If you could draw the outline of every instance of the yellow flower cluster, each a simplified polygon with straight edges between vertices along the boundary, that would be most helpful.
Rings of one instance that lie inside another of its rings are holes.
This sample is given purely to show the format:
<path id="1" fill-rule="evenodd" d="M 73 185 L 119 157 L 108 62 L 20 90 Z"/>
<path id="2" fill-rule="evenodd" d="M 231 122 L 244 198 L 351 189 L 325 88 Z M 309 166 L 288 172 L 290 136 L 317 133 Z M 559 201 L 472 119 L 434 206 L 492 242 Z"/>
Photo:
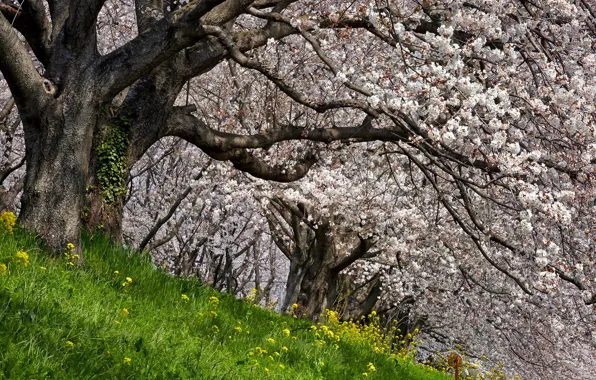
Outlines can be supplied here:
<path id="1" fill-rule="evenodd" d="M 13 228 L 15 225 L 17 220 L 16 215 L 12 212 L 3 212 L 0 216 L 0 230 L 3 230 L 8 233 L 11 234 L 13 233 Z"/>
<path id="2" fill-rule="evenodd" d="M 185 294 L 181 294 L 181 299 L 186 302 L 187 302 L 191 299 Z"/>
<path id="3" fill-rule="evenodd" d="M 6 275 L 7 271 L 7 266 L 5 264 L 1 263 L 0 264 L 0 274 L 5 275 Z"/>
<path id="4" fill-rule="evenodd" d="M 388 328 L 382 326 L 379 317 L 374 310 L 369 314 L 367 323 L 355 322 L 351 320 L 346 322 L 340 321 L 338 313 L 334 311 L 328 310 L 322 315 L 325 323 L 310 327 L 317 339 L 317 343 L 322 344 L 326 342 L 334 344 L 334 347 L 338 348 L 338 343 L 343 340 L 368 345 L 373 352 L 378 353 L 388 353 L 397 358 L 410 358 L 415 354 L 416 348 L 416 336 L 419 332 L 417 329 L 407 335 L 403 335 L 396 326 Z M 374 372 L 368 369 L 368 374 Z"/>
<path id="5" fill-rule="evenodd" d="M 257 297 L 258 291 L 256 288 L 252 288 L 249 294 L 244 297 L 245 302 L 250 303 L 254 303 Z"/>
<path id="6" fill-rule="evenodd" d="M 132 278 L 130 277 L 126 277 L 124 282 L 122 283 L 122 287 L 126 287 L 131 285 L 133 282 Z"/>
<path id="7" fill-rule="evenodd" d="M 282 370 L 286 368 L 282 362 L 289 350 L 287 346 L 283 345 L 280 346 L 278 341 L 272 337 L 266 339 L 268 349 L 258 346 L 248 352 L 250 358 L 251 357 L 255 366 L 259 366 L 260 362 L 268 368 L 278 368 Z M 281 336 L 280 341 L 283 341 L 285 337 L 289 337 L 291 333 L 289 329 L 286 328 L 281 331 Z M 277 362 L 277 366 L 273 365 Z M 268 369 L 265 373 L 269 373 Z"/>
<path id="8" fill-rule="evenodd" d="M 208 303 L 212 305 L 217 306 L 219 302 L 219 299 L 217 297 L 213 296 L 208 299 Z"/>
<path id="9" fill-rule="evenodd" d="M 28 254 L 24 251 L 18 251 L 16 254 L 17 261 L 18 263 L 22 263 L 24 266 L 28 266 L 29 262 L 29 258 Z"/>
<path id="10" fill-rule="evenodd" d="M 78 254 L 74 253 L 75 251 L 75 246 L 74 244 L 69 242 L 66 246 L 64 253 L 64 255 L 68 261 L 67 264 L 69 266 L 74 266 L 75 262 L 79 261 L 80 257 Z"/>

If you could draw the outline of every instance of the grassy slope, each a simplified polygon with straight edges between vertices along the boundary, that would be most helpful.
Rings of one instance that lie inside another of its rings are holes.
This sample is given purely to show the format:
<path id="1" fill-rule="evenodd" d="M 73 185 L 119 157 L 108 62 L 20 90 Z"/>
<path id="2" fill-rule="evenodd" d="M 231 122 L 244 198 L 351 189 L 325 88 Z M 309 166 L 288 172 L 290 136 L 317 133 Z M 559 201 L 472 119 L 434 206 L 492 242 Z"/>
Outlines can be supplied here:
<path id="1" fill-rule="evenodd" d="M 21 231 L 15 231 L 15 236 L 0 232 L 0 262 L 7 265 L 6 274 L 0 274 L 0 378 L 31 379 L 53 378 L 60 379 L 218 379 L 346 379 L 365 378 L 390 379 L 446 379 L 446 376 L 389 356 L 372 352 L 368 346 L 345 341 L 320 343 L 314 335 L 309 323 L 286 316 L 279 316 L 208 288 L 195 281 L 172 278 L 155 269 L 147 258 L 110 246 L 102 236 L 96 236 L 85 240 L 86 269 L 70 268 L 65 259 L 51 260 L 40 250 L 32 237 Z M 29 254 L 29 263 L 26 267 L 14 256 L 21 249 Z M 123 287 L 127 277 L 131 277 L 133 283 Z M 370 371 L 369 363 L 373 363 L 376 371 Z M 257 347 L 268 352 L 259 354 Z"/>

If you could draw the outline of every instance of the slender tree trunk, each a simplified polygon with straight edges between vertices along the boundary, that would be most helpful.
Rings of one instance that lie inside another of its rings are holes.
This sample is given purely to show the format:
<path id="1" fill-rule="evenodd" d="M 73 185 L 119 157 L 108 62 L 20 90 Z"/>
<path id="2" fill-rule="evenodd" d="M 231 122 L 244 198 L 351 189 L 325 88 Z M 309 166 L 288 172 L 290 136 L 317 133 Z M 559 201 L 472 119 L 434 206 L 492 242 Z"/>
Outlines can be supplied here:
<path id="1" fill-rule="evenodd" d="M 338 283 L 339 279 L 338 274 L 333 271 L 333 266 L 335 259 L 335 248 L 334 239 L 331 233 L 329 225 L 321 224 L 315 233 L 315 241 L 309 251 L 309 258 L 304 269 L 305 270 L 300 287 L 298 302 L 299 308 L 309 319 L 318 320 L 325 310 L 333 307 L 336 295 L 333 291 L 338 288 Z"/>
<path id="2" fill-rule="evenodd" d="M 64 95 L 62 100 L 54 100 L 46 107 L 50 108 L 41 113 L 42 117 L 38 119 L 23 118 L 26 146 L 26 175 L 20 216 L 20 220 L 24 226 L 38 233 L 49 250 L 55 253 L 63 251 L 68 243 L 73 243 L 80 255 L 80 224 L 85 184 L 88 173 L 94 126 L 96 121 L 96 109 L 89 105 L 93 103 L 80 94 Z"/>
<path id="3" fill-rule="evenodd" d="M 125 203 L 125 194 L 117 196 L 115 200 L 109 204 L 105 202 L 97 176 L 99 162 L 96 154 L 92 152 L 88 177 L 87 177 L 82 218 L 83 228 L 88 231 L 92 232 L 97 231 L 104 231 L 114 243 L 121 243 L 123 239 L 122 223 Z M 123 178 L 124 182 L 127 179 Z"/>
<path id="4" fill-rule="evenodd" d="M 131 168 L 135 161 L 129 154 L 130 148 L 130 126 L 133 121 L 129 118 L 119 115 L 114 116 L 115 109 L 121 105 L 121 99 L 104 108 L 100 113 L 94 134 L 89 167 L 89 173 L 87 177 L 82 217 L 83 227 L 89 231 L 104 231 L 114 243 L 121 244 L 123 239 L 122 225 L 126 193 L 126 181 Z M 103 181 L 99 179 L 103 176 Z"/>
<path id="5" fill-rule="evenodd" d="M 290 263 L 290 267 L 286 283 L 286 287 L 283 305 L 282 306 L 282 312 L 289 312 L 293 304 L 297 303 L 301 290 L 301 285 L 306 269 L 304 266 L 304 263 L 298 262 L 297 258 L 293 257 Z"/>

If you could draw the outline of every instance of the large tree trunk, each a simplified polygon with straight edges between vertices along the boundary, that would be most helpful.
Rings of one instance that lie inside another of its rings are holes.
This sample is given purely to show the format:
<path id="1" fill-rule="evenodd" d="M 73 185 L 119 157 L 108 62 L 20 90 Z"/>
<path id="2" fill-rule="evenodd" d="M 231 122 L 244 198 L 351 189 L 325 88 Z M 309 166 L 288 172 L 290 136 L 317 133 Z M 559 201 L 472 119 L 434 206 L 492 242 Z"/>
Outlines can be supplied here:
<path id="1" fill-rule="evenodd" d="M 26 146 L 26 175 L 23 193 L 20 220 L 24 226 L 38 233 L 49 250 L 54 253 L 63 252 L 68 243 L 73 243 L 80 255 L 80 224 L 84 190 L 88 171 L 92 140 L 97 110 L 91 106 L 92 102 L 79 94 L 62 95 L 62 99 L 49 102 L 47 109 L 40 113 L 43 117 L 31 119 L 22 111 Z"/>

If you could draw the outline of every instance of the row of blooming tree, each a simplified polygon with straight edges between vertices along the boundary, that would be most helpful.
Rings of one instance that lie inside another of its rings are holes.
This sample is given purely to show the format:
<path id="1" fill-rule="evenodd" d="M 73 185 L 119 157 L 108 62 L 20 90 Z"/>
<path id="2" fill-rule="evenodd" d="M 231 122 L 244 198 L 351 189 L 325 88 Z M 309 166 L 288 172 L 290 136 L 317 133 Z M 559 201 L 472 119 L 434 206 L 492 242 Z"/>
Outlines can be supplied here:
<path id="1" fill-rule="evenodd" d="M 584 376 L 594 370 L 596 283 L 595 201 L 596 7 L 590 0 L 427 0 L 308 1 L 275 0 L 123 1 L 4 1 L 0 1 L 0 58 L 3 89 L 0 107 L 0 208 L 14 208 L 21 191 L 19 221 L 39 234 L 50 250 L 61 251 L 70 241 L 79 249 L 80 227 L 105 229 L 113 238 L 154 252 L 158 262 L 176 274 L 194 275 L 222 290 L 241 294 L 254 285 L 262 297 L 278 300 L 281 311 L 295 303 L 313 319 L 325 308 L 340 308 L 346 318 L 361 316 L 374 308 L 408 328 L 421 327 L 431 352 L 460 344 L 476 355 L 486 354 L 529 377 Z"/>

